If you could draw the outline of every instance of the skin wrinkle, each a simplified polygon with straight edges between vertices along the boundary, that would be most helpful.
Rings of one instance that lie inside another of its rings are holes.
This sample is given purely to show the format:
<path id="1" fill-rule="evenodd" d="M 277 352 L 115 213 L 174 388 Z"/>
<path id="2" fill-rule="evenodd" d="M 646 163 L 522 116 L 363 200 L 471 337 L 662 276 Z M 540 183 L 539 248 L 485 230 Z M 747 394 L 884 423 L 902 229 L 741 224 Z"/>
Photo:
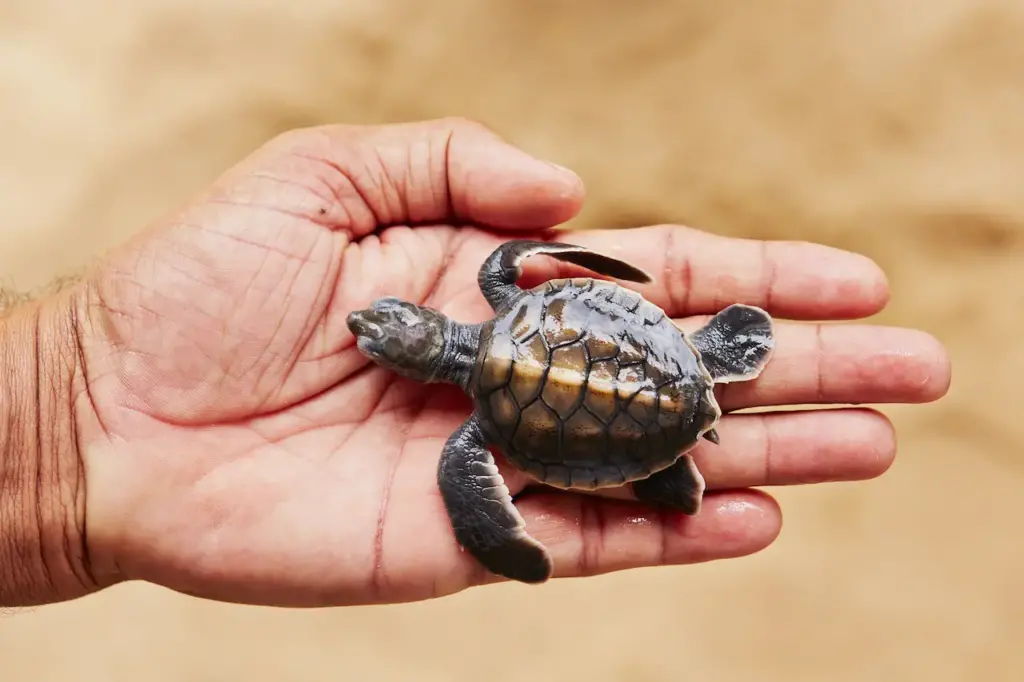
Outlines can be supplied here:
<path id="1" fill-rule="evenodd" d="M 324 304 L 325 315 L 319 323 L 314 326 L 303 345 L 303 350 L 302 354 L 297 354 L 291 367 L 286 370 L 289 374 L 301 363 L 318 361 L 339 353 L 345 349 L 344 347 L 331 349 L 328 326 L 338 293 L 341 287 L 341 278 L 343 267 L 342 256 L 332 259 L 334 270 L 333 276 L 324 277 L 324 284 L 328 286 L 327 298 Z M 320 338 L 320 352 L 314 353 L 309 350 L 314 338 L 318 334 L 318 330 L 322 330 L 322 338 Z M 344 235 L 339 235 L 339 239 L 344 240 L 337 252 L 343 255 L 349 243 L 348 238 Z"/>
<path id="2" fill-rule="evenodd" d="M 269 246 L 270 239 L 267 248 L 255 247 L 260 255 L 260 260 L 241 295 L 241 299 L 232 301 L 232 307 L 233 315 L 237 315 L 245 308 L 245 304 L 253 294 L 254 289 L 260 295 L 262 302 L 273 295 L 273 290 L 261 290 L 255 285 L 261 280 L 260 276 L 263 272 L 275 249 Z M 283 315 L 278 315 L 274 329 L 267 335 L 268 339 L 261 350 L 257 353 L 254 362 L 258 363 L 261 356 L 273 342 L 281 327 Z M 239 380 L 243 378 L 247 370 L 243 367 L 239 367 L 237 375 L 232 373 L 232 361 L 235 357 L 239 360 L 243 359 L 229 351 L 228 364 L 224 371 L 226 375 L 234 379 Z M 235 326 L 229 321 L 226 326 L 231 329 Z M 218 362 L 217 367 L 223 367 L 222 363 Z M 293 283 L 289 283 L 289 290 Z M 226 350 L 222 345 L 222 350 Z"/>
<path id="3" fill-rule="evenodd" d="M 172 261 L 167 260 L 163 262 L 167 268 L 204 287 L 210 284 L 207 282 L 203 282 L 183 268 L 177 265 Z M 210 319 L 219 325 L 223 323 L 216 316 L 198 307 L 194 307 L 190 309 L 196 311 L 200 314 Z"/>
<path id="4" fill-rule="evenodd" d="M 282 184 L 299 190 L 303 190 L 308 192 L 325 204 L 337 203 L 337 196 L 325 196 L 321 194 L 307 182 L 301 182 L 267 172 L 261 171 L 250 171 L 247 176 L 257 180 L 264 180 L 269 182 Z M 323 215 L 323 210 L 321 209 L 320 215 Z"/>
<path id="5" fill-rule="evenodd" d="M 403 438 L 400 448 L 390 465 L 382 487 L 381 502 L 379 507 L 374 535 L 373 554 L 373 563 L 371 569 L 371 592 L 375 599 L 380 599 L 384 592 L 384 585 L 387 580 L 387 572 L 384 566 L 384 536 L 390 505 L 390 495 L 398 468 L 402 461 L 410 441 Z M 412 421 L 413 425 L 422 414 L 422 408 L 414 416 Z"/>
<path id="6" fill-rule="evenodd" d="M 437 272 L 430 287 L 422 299 L 424 305 L 430 306 L 434 304 L 433 300 L 443 283 L 447 283 L 445 275 L 456 256 L 464 247 L 467 237 L 465 233 L 457 233 L 443 248 L 444 256 Z"/>
<path id="7" fill-rule="evenodd" d="M 409 192 L 403 191 L 411 182 L 411 175 L 407 182 L 401 182 L 390 174 L 391 167 L 382 156 L 377 146 L 372 146 L 369 150 L 375 160 L 379 175 L 373 172 L 373 164 L 367 161 L 362 162 L 372 187 L 362 187 L 361 176 L 351 172 L 329 158 L 313 156 L 294 150 L 288 152 L 298 158 L 326 166 L 344 178 L 350 187 L 358 196 L 361 203 L 372 215 L 372 225 L 368 227 L 360 221 L 355 226 L 361 232 L 377 231 L 402 223 L 417 224 L 422 221 L 410 215 Z M 454 126 L 448 126 L 443 139 L 444 153 L 444 166 L 436 171 L 432 168 L 427 167 L 427 177 L 442 177 L 444 182 L 444 194 L 450 217 L 457 215 L 451 190 L 450 177 L 451 166 L 450 149 L 455 130 Z M 390 197 L 391 192 L 397 196 L 397 202 L 401 209 L 400 215 L 392 216 L 395 200 Z M 366 158 L 366 150 L 360 149 L 354 156 Z M 412 168 L 411 152 L 407 151 L 407 167 Z M 335 192 L 339 202 L 345 201 L 340 194 Z M 433 145 L 432 141 L 427 143 L 429 148 Z M 428 153 L 428 165 L 431 157 Z M 332 183 L 326 183 L 334 189 Z M 370 201 L 377 198 L 381 201 Z"/>
<path id="8" fill-rule="evenodd" d="M 212 422 L 193 422 L 174 419 L 166 415 L 155 415 L 127 404 L 119 404 L 117 409 L 147 417 L 165 426 L 189 429 L 193 429 L 214 426 L 246 423 L 247 419 L 223 420 Z M 253 415 L 248 419 L 255 420 L 269 419 L 280 413 L 293 409 L 294 405 L 285 405 L 276 409 Z M 328 386 L 322 390 L 307 397 L 303 402 L 314 402 L 336 387 Z"/>
<path id="9" fill-rule="evenodd" d="M 777 263 L 771 256 L 772 243 L 766 240 L 761 242 L 762 280 L 760 290 L 764 292 L 763 299 L 763 306 L 765 310 L 771 311 L 773 307 L 772 304 L 777 277 Z"/>
<path id="10" fill-rule="evenodd" d="M 602 511 L 603 506 L 596 497 L 579 495 L 580 539 L 581 547 L 577 571 L 580 576 L 591 575 L 601 563 L 600 558 L 605 546 L 604 537 L 606 530 Z"/>
<path id="11" fill-rule="evenodd" d="M 149 307 L 149 303 L 155 300 L 168 301 L 174 304 L 181 303 L 180 297 L 187 296 L 179 290 L 176 297 L 160 296 L 160 292 L 144 284 L 146 278 L 136 269 L 131 272 L 125 272 L 123 277 L 109 282 L 109 287 L 124 287 L 126 284 L 133 287 L 137 295 L 132 303 L 158 320 L 162 319 L 164 315 Z M 212 287 L 216 288 L 216 283 L 200 280 L 189 274 L 180 266 L 175 264 L 177 258 L 193 262 L 202 269 L 209 265 L 201 261 L 194 255 L 179 249 L 172 249 L 168 255 L 158 259 L 154 257 L 148 260 L 152 268 L 150 276 L 158 281 L 162 279 L 166 269 L 180 272 L 203 288 Z M 195 310 L 194 301 L 186 300 L 189 305 L 187 310 Z M 137 317 L 129 313 L 124 314 L 131 322 Z M 214 316 L 200 309 L 200 314 L 213 318 Z M 215 327 L 223 327 L 223 321 L 217 323 Z M 229 292 L 217 291 L 217 293 L 225 295 Z M 221 303 L 222 297 L 218 296 L 217 301 Z"/>
<path id="12" fill-rule="evenodd" d="M 211 198 L 206 200 L 206 204 L 228 206 L 234 208 L 259 210 L 296 219 L 325 228 L 330 228 L 329 221 L 323 220 L 323 216 L 318 212 L 313 213 L 297 210 L 289 210 L 270 204 L 263 204 L 250 201 L 239 201 L 228 198 Z M 223 236 L 230 236 L 226 232 Z"/>
<path id="13" fill-rule="evenodd" d="M 423 185 L 423 193 L 429 196 L 428 206 L 432 207 L 437 204 L 434 187 L 436 175 L 446 173 L 446 168 L 443 164 L 435 171 L 433 150 L 434 142 L 433 135 L 422 142 L 422 167 L 426 169 L 424 176 L 427 180 Z M 404 186 L 408 191 L 417 185 L 415 179 L 420 175 L 416 172 L 418 156 L 414 152 L 419 151 L 419 145 L 412 145 L 406 149 L 407 162 L 406 167 L 406 176 L 404 180 Z M 414 196 L 414 191 L 403 192 L 406 206 L 406 215 L 413 219 L 410 209 L 410 198 Z"/>
<path id="14" fill-rule="evenodd" d="M 824 362 L 824 351 L 823 328 L 823 324 L 815 324 L 815 344 L 816 366 L 815 373 L 816 397 L 815 395 L 816 402 L 824 402 L 825 393 L 824 384 L 823 366 Z"/>
<path id="15" fill-rule="evenodd" d="M 376 218 L 375 222 L 377 226 L 384 224 L 393 225 L 402 222 L 398 216 L 393 215 L 395 197 L 389 196 L 389 192 L 395 195 L 399 204 L 404 200 L 399 190 L 376 146 L 372 146 L 367 150 L 358 146 L 356 152 L 345 157 L 351 159 L 352 164 L 361 166 L 362 174 L 340 165 L 339 170 L 350 184 L 356 189 L 360 197 L 370 208 Z"/>
<path id="16" fill-rule="evenodd" d="M 442 152 L 441 167 L 444 171 L 440 173 L 441 189 L 446 214 L 453 217 L 458 215 L 452 196 L 451 183 L 452 168 L 451 161 L 451 147 L 454 134 L 454 127 L 450 127 L 443 139 L 442 148 Z"/>
<path id="17" fill-rule="evenodd" d="M 13 504 L 0 504 L 0 518 L 4 530 L 12 530 L 11 542 L 2 547 L 10 586 L 0 585 L 0 593 L 6 588 L 20 592 L 3 597 L 16 597 L 22 603 L 44 603 L 52 593 L 68 595 L 87 593 L 96 587 L 85 542 L 84 505 L 84 474 L 77 432 L 79 417 L 76 387 L 79 378 L 72 313 L 65 319 L 49 316 L 50 307 L 37 306 L 24 310 L 21 335 L 13 331 L 15 343 L 5 344 L 3 358 L 16 384 L 18 374 L 36 385 L 16 395 L 6 407 L 5 456 L 0 469 L 0 487 L 14 496 Z M 53 358 L 53 363 L 41 362 L 45 358 Z"/>
<path id="18" fill-rule="evenodd" d="M 767 485 L 773 485 L 772 467 L 773 437 L 771 424 L 767 418 L 763 415 L 758 415 L 758 420 L 761 424 L 764 443 L 763 445 L 764 457 L 764 466 L 763 479 Z"/>
<path id="19" fill-rule="evenodd" d="M 402 443 L 396 457 L 392 461 L 382 487 L 382 498 L 378 513 L 373 543 L 373 563 L 370 569 L 370 580 L 371 594 L 378 599 L 383 593 L 383 588 L 387 575 L 383 565 L 383 539 L 389 508 L 390 494 L 398 468 L 401 463 L 410 441 L 408 438 L 402 438 Z M 397 408 L 378 413 L 378 408 L 382 404 L 388 393 L 397 384 L 397 375 L 390 375 L 388 381 L 380 391 L 378 398 L 369 410 L 369 415 L 378 415 L 378 422 L 380 417 L 392 414 L 405 408 Z M 411 432 L 425 410 L 427 402 L 423 400 L 415 411 L 412 419 L 403 431 L 404 435 Z"/>
<path id="20" fill-rule="evenodd" d="M 200 345 L 193 339 L 190 343 L 190 348 L 199 353 L 211 366 L 216 367 L 220 370 L 220 375 L 216 380 L 218 385 L 223 382 L 226 376 L 219 360 L 211 355 Z M 140 303 L 139 307 L 152 315 L 158 321 L 164 318 L 155 311 Z M 210 379 L 203 378 L 204 382 Z"/>
<path id="21" fill-rule="evenodd" d="M 159 322 L 166 319 L 162 315 L 154 309 L 150 307 L 146 304 L 140 301 L 137 305 L 139 309 L 147 313 L 154 318 L 154 322 Z"/>
<path id="22" fill-rule="evenodd" d="M 195 390 L 198 385 L 208 384 L 214 386 L 221 386 L 226 379 L 238 379 L 226 374 L 218 360 L 207 352 L 204 347 L 194 340 L 189 340 L 189 347 L 199 353 L 211 367 L 218 368 L 217 378 L 212 378 L 207 374 L 200 378 L 191 386 L 182 390 L 188 391 Z M 138 308 L 151 314 L 154 318 L 155 324 L 166 318 L 155 310 L 142 303 L 138 303 Z M 118 351 L 125 354 L 134 353 L 144 357 L 153 357 L 153 354 L 123 346 Z M 131 315 L 129 322 L 137 322 L 137 316 Z"/>
<path id="23" fill-rule="evenodd" d="M 5 456 L 0 462 L 0 529 L 6 529 L 14 526 L 13 516 L 9 511 L 14 505 L 5 504 L 6 496 L 5 491 L 13 490 L 14 486 L 10 479 L 18 480 L 16 473 L 17 463 L 12 461 L 13 458 Z M 16 551 L 14 547 L 10 546 L 5 533 L 0 533 L 0 567 L 7 567 L 16 572 L 20 563 L 13 560 Z M 8 408 L 5 412 L 5 424 L 3 433 L 7 436 L 3 444 L 7 447 L 8 452 L 15 449 L 9 440 L 14 432 L 13 427 L 15 420 L 14 410 Z M 4 357 L 4 366 L 10 366 L 8 358 Z M 0 595 L 3 595 L 3 583 L 0 579 Z M 15 574 L 14 583 L 19 582 Z M 4 349 L 0 348 L 0 353 L 4 353 Z M 16 471 L 12 478 L 12 469 Z"/>
<path id="24" fill-rule="evenodd" d="M 226 368 L 221 360 L 215 361 L 214 366 L 221 370 L 222 376 L 221 383 L 225 377 L 234 380 L 240 380 L 244 377 L 246 370 L 242 370 L 237 374 L 232 372 L 232 364 L 229 358 Z M 242 301 L 232 301 L 232 309 L 236 311 L 244 305 L 245 300 L 255 288 L 254 282 L 250 282 L 250 286 L 246 288 Z M 261 249 L 263 260 L 260 265 L 260 269 L 256 273 L 256 279 L 273 250 L 271 248 Z M 212 361 L 214 360 L 208 353 L 201 349 L 201 353 Z M 236 357 L 235 353 L 230 353 L 230 357 Z M 258 364 L 260 355 L 258 353 L 256 360 Z M 261 294 L 267 294 L 270 292 L 264 292 L 260 291 Z M 224 348 L 222 343 L 221 349 L 223 352 Z M 199 348 L 198 344 L 192 344 L 198 347 Z M 230 236 L 224 235 L 226 237 L 230 238 Z M 228 336 L 227 340 L 231 340 Z"/>
<path id="25" fill-rule="evenodd" d="M 387 180 L 389 185 L 394 191 L 396 195 L 395 199 L 400 207 L 399 215 L 412 219 L 411 204 L 413 191 L 409 191 L 414 187 L 413 178 L 416 177 L 414 166 L 416 162 L 413 156 L 415 145 L 411 145 L 404 150 L 405 164 L 405 177 L 401 178 L 393 177 L 379 150 L 375 155 L 380 165 L 382 176 Z M 427 175 L 429 176 L 429 167 Z"/>
<path id="26" fill-rule="evenodd" d="M 255 353 L 250 367 L 240 369 L 239 379 L 245 378 L 254 370 L 260 368 L 252 380 L 253 390 L 259 394 L 261 381 L 273 365 L 274 357 L 267 358 L 269 349 L 274 346 L 286 321 L 286 315 L 282 314 L 277 316 L 277 320 L 263 347 Z M 282 297 L 284 301 L 289 300 L 290 296 L 301 276 L 302 272 L 301 268 L 287 281 Z M 257 405 L 257 409 L 262 410 L 265 406 L 277 393 L 272 389 Z M 254 276 L 255 280 L 259 280 L 267 265 L 266 258 Z M 310 258 L 316 246 L 315 242 L 302 262 L 307 263 L 311 262 Z M 309 326 L 309 316 L 313 313 L 312 309 L 307 316 L 307 321 L 304 327 Z M 278 291 L 268 294 L 272 298 Z M 262 301 L 266 303 L 267 297 Z M 300 341 L 299 348 L 303 345 Z M 243 359 L 240 355 L 239 362 Z M 304 331 L 303 336 L 307 335 Z"/>
<path id="27" fill-rule="evenodd" d="M 357 232 L 369 233 L 385 224 L 381 220 L 374 207 L 367 199 L 359 186 L 353 182 L 344 169 L 330 159 L 312 156 L 308 156 L 298 152 L 291 152 L 298 158 L 327 168 L 342 178 L 346 184 L 356 195 L 358 205 L 368 210 L 370 214 L 370 221 L 355 220 L 352 224 L 352 229 L 348 233 L 350 240 L 355 241 Z M 325 184 L 334 192 L 338 203 L 346 207 L 350 200 L 341 194 L 340 189 L 326 179 L 324 179 Z"/>
<path id="28" fill-rule="evenodd" d="M 82 376 L 81 387 L 81 393 L 73 399 L 71 414 L 77 415 L 74 405 L 79 397 L 84 396 L 90 408 L 90 414 L 94 416 L 100 428 L 100 434 L 108 440 L 112 435 L 104 422 L 92 391 L 90 373 L 84 348 L 84 334 L 83 321 L 77 304 L 71 304 L 71 329 L 77 365 Z M 81 439 L 80 426 L 79 422 L 76 418 L 74 425 L 74 431 L 76 439 L 75 448 L 77 453 L 83 452 L 84 445 Z M 91 287 L 87 287 L 83 295 L 88 299 L 89 294 L 94 291 Z"/>
<path id="29" fill-rule="evenodd" d="M 383 168 L 384 164 L 379 151 L 374 146 L 370 146 L 368 155 L 360 146 L 356 146 L 354 152 L 346 154 L 343 159 L 349 163 L 337 166 L 339 171 L 356 190 L 363 201 L 367 203 L 374 215 L 376 226 L 397 224 L 392 214 L 392 204 L 387 191 L 395 188 Z M 368 187 L 360 182 L 361 179 L 368 179 Z M 348 166 L 359 166 L 358 170 Z M 371 202 L 371 198 L 378 201 Z"/>
<path id="30" fill-rule="evenodd" d="M 125 350 L 126 345 L 120 331 L 120 327 L 110 316 L 122 317 L 126 322 L 134 317 L 129 313 L 124 312 L 109 303 L 104 296 L 104 287 L 96 282 L 90 282 L 86 284 L 84 296 L 86 303 L 86 310 L 98 310 L 100 314 L 100 325 L 106 341 L 112 345 L 115 352 Z M 133 278 L 131 274 L 124 272 L 125 279 L 137 288 L 141 289 L 140 281 Z M 80 340 L 78 345 L 85 350 Z M 87 311 L 86 319 L 90 319 Z"/>
<path id="31" fill-rule="evenodd" d="M 176 224 L 182 227 L 195 230 L 202 233 L 236 242 L 243 245 L 257 249 L 262 252 L 278 254 L 290 260 L 298 260 L 301 265 L 309 264 L 308 254 L 304 256 L 295 253 L 272 245 L 248 239 L 238 234 L 211 229 L 200 223 L 182 221 Z M 190 255 L 179 251 L 180 255 L 186 256 L 200 265 L 206 266 L 207 264 Z M 311 223 L 307 216 L 299 216 Z"/>
<path id="32" fill-rule="evenodd" d="M 655 565 L 666 565 L 668 554 L 668 543 L 669 521 L 673 516 L 664 508 L 660 506 L 655 506 L 650 512 L 656 519 L 656 526 L 658 533 L 659 545 Z"/>
<path id="33" fill-rule="evenodd" d="M 45 524 L 43 516 L 42 501 L 44 496 L 41 461 L 36 460 L 34 468 L 35 474 L 35 496 L 34 505 L 36 516 L 35 530 L 38 535 L 39 556 L 45 581 L 51 588 L 55 586 L 46 554 L 45 542 L 42 535 Z M 33 342 L 35 351 L 33 360 L 36 380 L 35 393 L 35 403 L 37 407 L 43 404 L 42 400 L 43 370 L 41 340 L 41 311 L 37 308 L 33 314 Z M 41 458 L 43 452 L 42 431 L 43 426 L 42 421 L 43 417 L 37 408 L 34 421 L 36 442 L 34 453 L 37 458 Z"/>
<path id="34" fill-rule="evenodd" d="M 298 435 L 314 434 L 319 431 L 326 431 L 346 426 L 353 426 L 353 424 L 346 422 L 330 424 L 316 425 L 310 420 L 305 420 L 300 416 L 292 418 L 304 422 L 291 429 L 286 430 L 277 425 L 271 430 L 279 432 L 276 436 L 267 435 L 265 427 L 260 423 L 264 420 L 254 420 L 239 425 L 250 429 L 259 437 L 261 446 L 269 446 L 280 447 L 289 450 L 284 446 L 284 442 Z M 197 429 L 216 428 L 223 424 L 213 424 L 208 426 L 191 427 Z M 348 438 L 347 434 L 338 444 L 339 449 Z M 289 451 L 292 455 L 298 453 Z"/>
<path id="35" fill-rule="evenodd" d="M 319 320 L 326 320 L 330 314 L 332 301 L 339 286 L 341 267 L 340 258 L 332 257 L 328 265 L 328 272 L 322 277 L 311 305 L 302 331 L 296 343 L 299 350 L 292 354 L 291 358 L 286 360 L 282 375 L 290 376 L 297 366 L 309 352 L 309 348 L 320 324 Z M 333 256 L 334 233 L 326 233 L 329 243 L 326 248 L 330 248 Z M 310 255 L 318 249 L 316 242 L 310 250 Z M 273 398 L 279 398 L 280 392 L 271 394 Z M 325 357 L 331 357 L 328 353 Z"/>
<path id="36" fill-rule="evenodd" d="M 66 393 L 67 402 L 66 407 L 69 424 L 67 435 L 68 442 L 58 444 L 70 446 L 75 454 L 74 474 L 70 480 L 71 497 L 69 502 L 58 496 L 57 501 L 62 510 L 63 549 L 75 578 L 87 589 L 95 588 L 97 582 L 92 577 L 85 524 L 84 466 L 80 441 L 74 388 L 79 369 L 77 363 L 78 357 L 73 326 L 75 305 L 71 304 L 67 322 L 72 347 L 58 346 L 54 355 L 58 360 L 55 370 L 63 373 L 64 380 L 69 389 Z M 59 398 L 60 375 L 54 375 L 51 380 L 55 405 Z M 59 490 L 61 480 L 59 458 L 54 470 L 55 489 Z M 77 550 L 72 547 L 72 538 L 77 538 L 81 545 Z M 61 434 L 55 427 L 53 433 Z"/>
<path id="37" fill-rule="evenodd" d="M 678 257 L 678 266 L 674 267 L 673 260 L 677 258 L 676 232 L 670 227 L 664 228 L 663 246 L 665 255 L 663 268 L 665 280 L 663 285 L 666 291 L 669 309 L 673 311 L 684 311 L 689 310 L 690 289 L 692 280 L 691 263 L 684 253 Z M 676 293 L 676 275 L 678 271 L 681 282 L 682 297 Z"/>
<path id="38" fill-rule="evenodd" d="M 435 295 L 445 281 L 446 272 L 443 268 L 445 264 L 450 262 L 458 253 L 465 238 L 457 232 L 452 232 L 440 237 L 443 241 L 441 248 L 444 255 L 437 271 L 432 275 L 427 289 L 424 294 L 418 296 L 414 294 L 411 297 L 424 303 Z M 416 261 L 409 253 L 409 248 L 404 241 L 400 242 L 394 242 L 387 238 L 388 233 L 381 234 L 381 243 L 383 247 L 390 249 L 398 248 L 408 262 L 412 272 L 417 272 Z"/>
<path id="39" fill-rule="evenodd" d="M 332 225 L 329 220 L 325 226 L 335 232 L 339 231 L 345 234 L 349 242 L 355 241 L 355 227 L 360 224 L 349 208 L 349 203 L 342 195 L 339 189 L 326 178 L 314 172 L 311 176 L 319 181 L 327 190 L 330 198 L 322 196 L 313 188 L 298 182 L 293 184 L 305 187 L 325 203 L 338 207 L 345 214 L 346 218 L 343 222 L 335 221 Z M 306 161 L 315 161 L 317 160 L 290 152 L 286 155 Z M 320 162 L 316 165 L 325 165 L 333 171 L 340 173 L 340 169 L 325 162 Z M 370 210 L 368 206 L 361 204 L 365 209 Z M 351 181 L 346 177 L 346 181 L 351 185 Z"/>
<path id="40" fill-rule="evenodd" d="M 285 157 L 299 160 L 307 164 L 312 163 L 313 176 L 318 180 L 332 197 L 335 204 L 347 207 L 346 197 L 341 194 L 340 187 L 335 183 L 331 182 L 328 175 L 332 176 L 338 174 L 345 176 L 336 165 L 332 164 L 330 160 L 321 156 L 307 154 L 300 149 L 313 146 L 308 144 L 296 145 L 287 145 L 287 141 L 293 133 L 286 133 L 277 139 L 284 142 L 287 147 L 284 152 Z M 329 173 L 325 175 L 314 171 L 326 169 Z M 328 146 L 330 142 L 319 141 L 317 144 Z M 369 210 L 371 209 L 362 202 L 357 202 L 362 207 Z M 369 223 L 376 217 L 371 216 Z M 360 224 L 356 220 L 353 225 Z"/>
<path id="41" fill-rule="evenodd" d="M 389 240 L 385 241 L 384 235 L 382 235 L 382 242 L 388 247 L 390 251 L 399 253 L 405 261 L 405 266 L 404 271 L 412 273 L 417 273 L 416 265 L 418 260 L 410 253 L 411 246 L 404 241 L 393 242 Z M 437 276 L 431 278 L 436 284 Z"/>

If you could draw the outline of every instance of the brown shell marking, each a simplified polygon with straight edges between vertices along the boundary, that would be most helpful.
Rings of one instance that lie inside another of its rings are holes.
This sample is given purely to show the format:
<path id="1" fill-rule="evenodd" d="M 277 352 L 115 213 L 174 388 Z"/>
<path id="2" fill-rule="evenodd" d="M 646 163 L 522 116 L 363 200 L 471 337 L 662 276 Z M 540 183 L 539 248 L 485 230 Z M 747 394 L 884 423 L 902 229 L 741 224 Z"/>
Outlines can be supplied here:
<path id="1" fill-rule="evenodd" d="M 554 280 L 539 286 L 515 308 L 489 324 L 482 339 L 474 392 L 486 431 L 501 447 L 511 461 L 539 479 L 559 487 L 591 488 L 617 485 L 643 477 L 672 463 L 680 451 L 697 438 L 694 408 L 706 386 L 695 357 L 676 327 L 661 310 L 635 293 L 599 279 Z"/>

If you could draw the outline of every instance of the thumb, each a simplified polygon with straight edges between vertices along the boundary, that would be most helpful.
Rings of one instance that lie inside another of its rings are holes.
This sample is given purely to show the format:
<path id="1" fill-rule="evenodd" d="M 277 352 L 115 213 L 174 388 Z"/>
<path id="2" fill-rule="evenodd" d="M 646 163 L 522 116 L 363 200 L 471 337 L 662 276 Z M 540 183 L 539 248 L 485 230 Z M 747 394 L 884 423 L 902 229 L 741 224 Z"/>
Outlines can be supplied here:
<path id="1" fill-rule="evenodd" d="M 385 225 L 448 222 L 464 222 L 497 228 L 542 229 L 570 220 L 580 210 L 584 193 L 581 179 L 570 170 L 536 158 L 510 144 L 480 124 L 462 119 L 444 119 L 382 126 L 324 126 L 286 132 L 266 146 L 276 158 L 280 153 L 312 163 L 304 164 L 269 162 L 278 171 L 290 168 L 293 173 L 305 173 L 309 177 L 293 177 L 293 182 L 327 184 L 353 223 L 345 226 L 359 237 Z M 252 160 L 265 168 L 268 162 Z"/>

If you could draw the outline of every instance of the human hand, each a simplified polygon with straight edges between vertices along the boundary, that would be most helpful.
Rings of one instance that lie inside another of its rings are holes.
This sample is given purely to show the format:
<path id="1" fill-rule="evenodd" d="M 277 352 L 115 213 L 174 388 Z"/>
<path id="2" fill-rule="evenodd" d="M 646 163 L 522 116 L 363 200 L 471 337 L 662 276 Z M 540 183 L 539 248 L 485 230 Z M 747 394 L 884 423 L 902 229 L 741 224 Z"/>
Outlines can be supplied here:
<path id="1" fill-rule="evenodd" d="M 345 316 L 385 294 L 433 307 L 461 322 L 483 321 L 493 314 L 476 285 L 477 268 L 496 245 L 512 237 L 557 238 L 623 259 L 655 275 L 654 284 L 631 285 L 689 329 L 733 301 L 761 306 L 777 319 L 775 356 L 757 381 L 717 388 L 723 410 L 801 404 L 924 402 L 943 396 L 950 380 L 947 356 L 937 341 L 919 331 L 856 325 L 805 324 L 778 320 L 844 320 L 875 314 L 889 299 L 884 274 L 866 258 L 817 245 L 728 239 L 675 225 L 628 230 L 543 232 L 575 215 L 583 200 L 582 184 L 573 173 L 533 159 L 470 122 L 437 121 L 375 128 L 328 127 L 290 132 L 269 143 L 224 175 L 210 191 L 120 249 L 78 284 L 70 297 L 83 390 L 74 402 L 85 491 L 85 541 L 95 588 L 126 580 L 145 580 L 205 598 L 249 603 L 310 606 L 409 601 L 445 595 L 494 579 L 456 545 L 435 481 L 440 447 L 469 414 L 470 402 L 455 386 L 417 384 L 371 364 L 357 349 Z M 720 424 L 721 445 L 701 444 L 693 453 L 708 486 L 702 510 L 695 518 L 649 508 L 630 500 L 547 491 L 525 494 L 515 502 L 531 534 L 552 552 L 556 576 L 590 575 L 641 566 L 690 563 L 751 554 L 769 545 L 780 531 L 780 510 L 771 497 L 750 487 L 871 478 L 885 472 L 896 453 L 892 427 L 885 417 L 869 409 L 727 415 Z M 539 255 L 524 264 L 523 286 L 555 276 L 591 273 Z M 511 494 L 521 493 L 528 480 L 501 464 Z"/>

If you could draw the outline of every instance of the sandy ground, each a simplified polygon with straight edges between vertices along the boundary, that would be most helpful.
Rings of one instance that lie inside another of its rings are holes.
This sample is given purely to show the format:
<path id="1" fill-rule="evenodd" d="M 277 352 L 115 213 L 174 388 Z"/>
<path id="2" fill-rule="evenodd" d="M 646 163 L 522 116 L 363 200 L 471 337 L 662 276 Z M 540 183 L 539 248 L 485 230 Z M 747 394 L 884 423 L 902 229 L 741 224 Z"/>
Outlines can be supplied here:
<path id="1" fill-rule="evenodd" d="M 504 1 L 150 0 L 8 0 L 0 5 L 0 214 L 4 231 L 0 270 L 7 284 L 31 288 L 82 264 L 179 202 L 262 141 L 283 129 L 322 121 L 377 122 L 459 114 L 481 119 L 533 152 L 579 170 L 590 195 L 579 225 L 603 227 L 674 220 L 729 234 L 815 240 L 867 253 L 886 268 L 895 294 L 882 322 L 926 328 L 949 345 L 955 365 L 950 397 L 934 405 L 889 410 L 900 436 L 900 457 L 888 476 L 866 483 L 780 491 L 787 523 L 778 543 L 755 557 L 694 567 L 650 570 L 531 589 L 511 584 L 408 607 L 293 612 L 215 605 L 135 584 L 76 603 L 0 618 L 0 678 L 7 682 L 170 680 L 493 680 L 568 679 L 658 681 L 1007 681 L 1024 679 L 1024 457 L 1020 399 L 1024 247 L 1024 4 L 1010 0 L 782 0 L 760 3 L 616 0 Z"/>

